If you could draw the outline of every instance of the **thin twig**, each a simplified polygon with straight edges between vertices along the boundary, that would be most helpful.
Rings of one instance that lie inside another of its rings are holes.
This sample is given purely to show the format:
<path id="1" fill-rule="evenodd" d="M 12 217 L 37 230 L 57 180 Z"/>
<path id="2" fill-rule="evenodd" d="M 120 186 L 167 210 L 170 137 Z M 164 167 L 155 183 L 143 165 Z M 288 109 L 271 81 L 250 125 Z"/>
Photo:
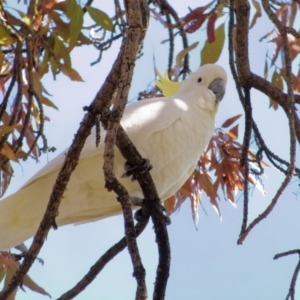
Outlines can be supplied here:
<path id="1" fill-rule="evenodd" d="M 244 134 L 243 147 L 241 155 L 240 165 L 245 168 L 244 169 L 244 195 L 243 216 L 243 220 L 241 228 L 241 233 L 243 233 L 247 226 L 248 220 L 248 213 L 249 191 L 249 184 L 248 180 L 249 174 L 249 169 L 248 154 L 250 143 L 252 128 L 252 110 L 250 94 L 250 88 L 245 86 L 244 90 L 245 98 L 244 96 L 245 106 L 244 105 L 245 113 L 245 130 Z"/>
<path id="2" fill-rule="evenodd" d="M 295 300 L 295 289 L 298 276 L 300 269 L 300 259 L 299 260 L 295 268 L 291 281 L 289 291 L 285 300 L 287 300 L 290 298 L 292 299 L 290 300 Z M 298 254 L 300 258 L 300 251 L 299 249 L 295 249 L 297 250 L 292 250 L 285 252 L 276 254 L 273 259 L 275 260 L 282 257 L 294 254 Z"/>
<path id="3" fill-rule="evenodd" d="M 182 22 L 174 8 L 169 4 L 167 0 L 159 0 L 157 1 L 162 11 L 166 13 L 171 15 L 175 21 L 177 26 L 178 27 L 181 38 L 182 39 L 183 49 L 186 49 L 188 46 L 188 41 L 186 33 L 183 26 Z M 183 79 L 185 79 L 187 74 L 190 72 L 189 65 L 189 54 L 187 53 L 184 58 L 183 71 Z"/>
<path id="4" fill-rule="evenodd" d="M 105 252 L 96 262 L 90 269 L 76 285 L 71 289 L 58 298 L 57 300 L 69 300 L 75 297 L 81 292 L 91 283 L 107 264 L 109 262 L 118 254 L 126 248 L 127 244 L 125 236 L 117 243 Z M 146 227 L 148 223 L 149 217 L 148 218 L 145 222 L 139 222 L 135 227 L 135 235 L 137 238 Z"/>

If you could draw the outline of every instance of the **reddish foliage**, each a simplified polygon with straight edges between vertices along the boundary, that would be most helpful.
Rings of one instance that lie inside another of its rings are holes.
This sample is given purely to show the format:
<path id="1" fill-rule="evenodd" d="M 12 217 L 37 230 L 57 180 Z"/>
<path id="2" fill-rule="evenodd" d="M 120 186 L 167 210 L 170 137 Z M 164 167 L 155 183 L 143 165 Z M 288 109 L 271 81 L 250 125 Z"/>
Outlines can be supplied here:
<path id="1" fill-rule="evenodd" d="M 218 201 L 220 197 L 218 192 L 221 188 L 226 199 L 235 205 L 235 194 L 239 191 L 243 191 L 244 173 L 244 168 L 241 167 L 239 161 L 244 146 L 237 141 L 238 135 L 238 124 L 225 133 L 223 129 L 231 126 L 242 115 L 237 115 L 227 120 L 223 123 L 222 128 L 216 130 L 205 151 L 202 155 L 199 161 L 196 169 L 180 190 L 173 196 L 165 201 L 165 205 L 169 215 L 176 211 L 186 199 L 190 199 L 192 207 L 192 215 L 195 223 L 197 223 L 198 215 L 198 207 L 201 199 L 200 196 L 203 191 L 206 194 L 211 204 L 220 216 Z M 248 181 L 254 186 L 258 183 L 253 176 L 249 176 Z M 249 159 L 256 159 L 255 154 L 249 151 Z"/>
<path id="2" fill-rule="evenodd" d="M 215 29 L 215 23 L 217 19 L 217 13 L 215 12 L 213 12 L 209 18 L 207 26 L 207 34 L 208 42 L 211 43 L 215 41 L 215 33 L 214 35 Z"/>
<path id="3" fill-rule="evenodd" d="M 197 30 L 199 29 L 206 19 L 207 15 L 205 14 L 200 14 L 202 15 L 198 15 L 197 18 L 193 19 L 185 28 L 185 31 L 188 33 L 193 33 Z"/>
<path id="4" fill-rule="evenodd" d="M 188 33 L 192 33 L 199 29 L 206 19 L 208 15 L 204 13 L 205 10 L 210 7 L 213 2 L 211 2 L 206 5 L 207 6 L 199 7 L 198 7 L 194 9 L 183 18 L 182 19 L 184 24 L 186 25 L 185 30 Z"/>

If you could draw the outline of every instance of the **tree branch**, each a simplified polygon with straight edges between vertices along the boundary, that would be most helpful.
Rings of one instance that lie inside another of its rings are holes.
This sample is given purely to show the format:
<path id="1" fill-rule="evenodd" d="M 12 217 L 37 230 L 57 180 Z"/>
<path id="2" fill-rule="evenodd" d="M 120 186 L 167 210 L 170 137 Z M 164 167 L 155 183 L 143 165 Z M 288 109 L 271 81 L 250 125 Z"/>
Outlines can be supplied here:
<path id="1" fill-rule="evenodd" d="M 297 279 L 300 269 L 300 259 L 299 260 L 295 268 L 291 281 L 288 296 L 287 294 L 286 300 L 288 300 L 290 296 L 291 298 L 291 300 L 295 300 L 295 290 Z M 300 251 L 299 249 L 295 249 L 297 250 L 291 250 L 286 252 L 280 253 L 275 255 L 273 259 L 275 260 L 282 257 L 294 254 L 298 254 L 300 258 Z"/>
<path id="2" fill-rule="evenodd" d="M 174 9 L 168 2 L 167 0 L 159 0 L 155 1 L 157 2 L 163 14 L 170 14 L 173 18 L 175 20 L 176 24 L 178 27 L 182 41 L 183 47 L 185 50 L 188 46 L 188 41 L 186 33 L 184 29 L 184 27 L 180 18 L 177 13 Z M 190 72 L 189 67 L 189 54 L 187 53 L 184 58 L 183 73 L 183 79 L 185 79 L 187 74 Z"/>
<path id="3" fill-rule="evenodd" d="M 132 217 L 131 202 L 128 193 L 126 190 L 115 177 L 114 170 L 114 150 L 115 140 L 119 125 L 127 100 L 129 89 L 130 89 L 135 61 L 140 49 L 148 24 L 149 15 L 148 8 L 145 1 L 140 2 L 136 0 L 127 0 L 125 3 L 129 29 L 127 34 L 132 37 L 126 40 L 124 46 L 124 50 L 127 54 L 124 59 L 120 72 L 120 79 L 118 85 L 118 92 L 113 104 L 113 109 L 109 115 L 107 125 L 107 132 L 105 140 L 104 163 L 103 167 L 104 171 L 106 186 L 108 189 L 113 190 L 118 196 L 117 200 L 121 203 L 124 219 L 126 239 L 130 256 L 134 267 L 134 275 L 138 284 L 137 286 L 136 299 L 147 299 L 147 291 L 145 279 L 145 270 L 142 263 L 135 237 L 133 215 Z"/>
<path id="4" fill-rule="evenodd" d="M 126 236 L 120 240 L 120 241 L 105 252 L 90 269 L 76 285 L 71 289 L 58 298 L 57 300 L 69 300 L 74 298 L 88 286 L 96 277 L 102 270 L 106 265 L 109 262 L 118 254 L 125 249 L 126 245 L 127 247 Z M 145 222 L 139 222 L 135 227 L 135 237 L 138 237 L 143 231 L 146 227 L 148 223 L 149 217 L 148 218 Z"/>
<path id="5" fill-rule="evenodd" d="M 283 192 L 292 178 L 295 168 L 296 147 L 295 138 L 295 123 L 294 119 L 295 111 L 291 69 L 291 58 L 290 49 L 287 37 L 287 34 L 284 28 L 278 20 L 275 20 L 274 16 L 276 17 L 270 10 L 269 5 L 267 0 L 262 1 L 265 10 L 280 32 L 282 39 L 284 50 L 288 91 L 287 99 L 284 109 L 287 115 L 289 121 L 290 137 L 290 161 L 287 173 L 285 178 L 266 210 L 251 222 L 247 228 L 241 233 L 237 244 L 242 244 L 245 239 L 255 225 L 268 216 L 268 214 L 272 211 Z M 251 81 L 247 79 L 251 77 L 258 78 L 251 73 L 248 58 L 248 49 L 243 45 L 247 45 L 248 37 L 248 31 L 246 27 L 249 22 L 249 5 L 247 1 L 236 1 L 237 29 L 239 33 L 237 31 L 237 67 L 239 71 L 241 83 L 242 85 L 251 86 Z M 242 17 L 246 15 L 247 16 L 246 21 Z M 242 63 L 241 58 L 245 59 L 244 64 Z M 242 30 L 246 31 L 242 35 Z M 283 94 L 280 98 L 284 98 Z"/>
<path id="6" fill-rule="evenodd" d="M 249 169 L 248 154 L 250 143 L 252 128 L 252 122 L 253 124 L 252 115 L 252 110 L 250 94 L 250 88 L 246 87 L 244 89 L 244 99 L 245 107 L 244 105 L 245 115 L 245 128 L 243 144 L 243 149 L 241 154 L 240 165 L 245 168 L 244 169 L 244 200 L 243 217 L 243 221 L 241 229 L 242 233 L 246 228 L 248 220 L 248 216 L 249 188 L 249 184 L 248 180 L 249 174 Z"/>
<path id="7" fill-rule="evenodd" d="M 158 245 L 159 259 L 153 299 L 164 299 L 170 267 L 171 252 L 167 230 L 166 228 L 165 217 L 162 210 L 161 202 L 159 198 L 153 181 L 149 172 L 144 173 L 135 173 L 135 176 L 141 187 L 145 198 L 145 203 L 142 208 L 142 215 L 144 216 L 151 215 L 156 236 L 156 240 Z M 143 159 L 137 151 L 136 149 L 121 126 L 120 126 L 117 133 L 116 145 L 117 145 L 125 159 L 128 160 L 130 164 L 138 166 L 143 164 Z"/>

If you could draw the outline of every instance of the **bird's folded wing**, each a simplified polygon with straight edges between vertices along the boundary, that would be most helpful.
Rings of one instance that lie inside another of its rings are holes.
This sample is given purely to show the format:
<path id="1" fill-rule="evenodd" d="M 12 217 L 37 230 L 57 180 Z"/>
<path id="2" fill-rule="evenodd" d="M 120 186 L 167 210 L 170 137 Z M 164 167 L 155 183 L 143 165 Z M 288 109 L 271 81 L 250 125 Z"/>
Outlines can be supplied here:
<path id="1" fill-rule="evenodd" d="M 160 98 L 155 98 L 148 100 L 143 100 L 126 106 L 123 117 L 121 121 L 122 126 L 136 146 L 142 143 L 153 134 L 162 130 L 169 126 L 179 118 L 182 114 L 182 109 L 186 109 L 184 102 L 178 99 L 162 97 Z M 101 127 L 101 137 L 102 139 L 98 147 L 95 146 L 95 129 L 88 138 L 81 154 L 80 160 L 90 158 L 94 156 L 103 153 L 104 149 L 104 129 Z M 23 188 L 31 184 L 37 179 L 47 175 L 53 172 L 58 172 L 62 165 L 68 150 L 67 149 L 51 161 L 28 181 L 22 188 Z"/>
<path id="2" fill-rule="evenodd" d="M 178 119 L 182 116 L 183 111 L 187 109 L 187 106 L 182 100 L 173 98 L 165 97 L 155 98 L 147 100 L 143 100 L 132 104 L 127 106 L 122 119 L 121 124 L 129 136 L 133 143 L 137 146 L 142 143 L 155 133 L 163 130 L 167 127 L 171 125 Z"/>

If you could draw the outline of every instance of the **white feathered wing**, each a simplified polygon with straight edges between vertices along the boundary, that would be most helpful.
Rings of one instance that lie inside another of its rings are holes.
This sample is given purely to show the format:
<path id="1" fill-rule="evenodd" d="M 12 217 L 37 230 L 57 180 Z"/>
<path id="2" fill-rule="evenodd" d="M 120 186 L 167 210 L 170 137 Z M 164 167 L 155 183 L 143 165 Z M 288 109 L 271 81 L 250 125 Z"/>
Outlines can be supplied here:
<path id="1" fill-rule="evenodd" d="M 160 197 L 164 200 L 174 194 L 184 183 L 193 171 L 201 154 L 213 133 L 215 114 L 217 110 L 216 95 L 206 87 L 215 79 L 220 77 L 226 84 L 226 73 L 221 67 L 213 65 L 205 65 L 186 80 L 174 98 L 155 98 L 138 102 L 127 106 L 121 124 L 143 157 L 148 158 L 153 166 L 151 173 Z M 120 213 L 120 206 L 113 192 L 109 192 L 104 188 L 103 163 L 103 157 L 104 147 L 103 138 L 98 148 L 95 147 L 95 136 L 93 132 L 88 138 L 81 155 L 79 163 L 73 173 L 62 200 L 56 221 L 59 226 L 72 223 L 92 221 Z M 48 164 L 30 180 L 18 191 L 0 202 L 0 249 L 8 249 L 23 242 L 34 235 L 45 212 L 48 201 L 59 170 L 65 158 L 65 151 Z M 124 165 L 125 161 L 116 148 L 115 159 L 116 175 L 131 195 L 142 195 L 139 185 L 128 178 L 119 177 L 124 173 Z M 104 129 L 101 129 L 101 137 L 105 136 Z"/>

